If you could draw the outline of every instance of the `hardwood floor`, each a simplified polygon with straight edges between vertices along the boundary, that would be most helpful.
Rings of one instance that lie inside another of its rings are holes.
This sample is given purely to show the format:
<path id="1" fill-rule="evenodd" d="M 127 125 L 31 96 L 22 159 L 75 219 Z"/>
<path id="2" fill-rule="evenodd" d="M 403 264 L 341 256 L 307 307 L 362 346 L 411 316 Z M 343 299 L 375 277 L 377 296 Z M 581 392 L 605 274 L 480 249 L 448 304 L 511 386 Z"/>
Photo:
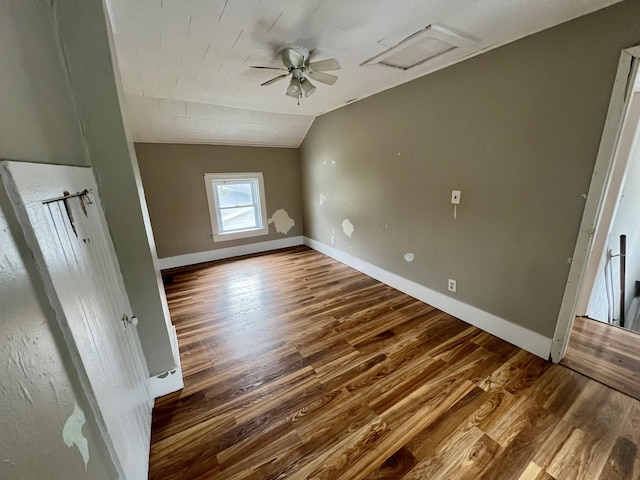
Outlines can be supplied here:
<path id="1" fill-rule="evenodd" d="M 559 365 L 551 364 L 376 281 L 304 246 L 262 255 L 173 271 L 173 283 L 166 286 L 171 314 L 178 332 L 185 383 L 184 390 L 158 400 L 154 411 L 150 466 L 150 479 L 501 479 L 541 480 L 636 479 L 640 474 L 640 402 Z"/>
<path id="2" fill-rule="evenodd" d="M 640 334 L 588 318 L 576 317 L 566 355 L 561 364 L 635 398 L 640 400 Z"/>

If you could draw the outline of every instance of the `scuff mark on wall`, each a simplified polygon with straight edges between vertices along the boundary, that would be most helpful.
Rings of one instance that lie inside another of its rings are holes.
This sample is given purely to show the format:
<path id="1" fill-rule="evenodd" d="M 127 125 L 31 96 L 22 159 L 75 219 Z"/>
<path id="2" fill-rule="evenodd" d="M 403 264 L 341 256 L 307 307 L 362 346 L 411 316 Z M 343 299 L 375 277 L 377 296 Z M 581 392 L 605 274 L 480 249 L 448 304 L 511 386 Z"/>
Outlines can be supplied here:
<path id="1" fill-rule="evenodd" d="M 65 423 L 62 434 L 64 442 L 70 449 L 74 444 L 78 448 L 83 459 L 86 471 L 88 462 L 90 458 L 89 456 L 88 443 L 86 438 L 82 432 L 82 428 L 86 421 L 84 413 L 76 403 L 73 412 L 69 417 Z"/>
<path id="2" fill-rule="evenodd" d="M 4 260 L 0 265 L 0 270 L 5 271 L 11 272 L 15 270 L 8 255 L 4 254 Z M 4 232 L 8 231 L 5 229 L 3 229 L 3 233 Z M 7 267 L 5 269 L 5 263 Z"/>
<path id="3" fill-rule="evenodd" d="M 20 380 L 19 385 L 20 389 L 22 398 L 26 399 L 33 405 L 34 403 L 29 391 L 22 382 Z"/>
<path id="4" fill-rule="evenodd" d="M 278 209 L 268 220 L 269 225 L 273 223 L 275 227 L 277 232 L 285 234 L 295 225 L 295 221 L 289 217 L 288 213 L 283 209 Z"/>
<path id="5" fill-rule="evenodd" d="M 13 359 L 13 363 L 18 367 L 19 367 L 23 374 L 27 377 L 29 376 L 27 366 L 20 352 L 19 351 L 14 353 Z M 24 342 L 24 337 L 22 337 L 23 339 L 23 344 Z"/>
<path id="6" fill-rule="evenodd" d="M 350 238 L 352 235 L 354 231 L 354 227 L 352 223 L 351 223 L 349 219 L 345 219 L 341 224 L 343 231 L 346 236 Z"/>
<path id="7" fill-rule="evenodd" d="M 414 253 L 410 252 L 408 252 L 403 255 L 405 261 L 408 262 L 412 262 L 414 259 L 415 258 Z"/>
<path id="8" fill-rule="evenodd" d="M 54 382 L 52 378 L 50 381 L 50 384 L 54 393 L 56 404 L 58 404 L 60 403 L 60 399 L 59 398 L 58 393 L 55 382 Z"/>

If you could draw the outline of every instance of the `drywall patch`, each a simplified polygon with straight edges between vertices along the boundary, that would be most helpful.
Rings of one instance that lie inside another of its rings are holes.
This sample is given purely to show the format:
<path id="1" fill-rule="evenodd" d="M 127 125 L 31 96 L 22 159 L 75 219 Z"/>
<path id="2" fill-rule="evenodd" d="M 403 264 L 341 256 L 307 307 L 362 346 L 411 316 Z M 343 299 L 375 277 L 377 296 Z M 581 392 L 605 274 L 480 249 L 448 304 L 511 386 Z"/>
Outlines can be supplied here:
<path id="1" fill-rule="evenodd" d="M 275 227 L 277 232 L 285 234 L 295 225 L 295 221 L 289 217 L 288 213 L 283 209 L 278 209 L 268 220 L 269 225 L 273 223 Z"/>
<path id="2" fill-rule="evenodd" d="M 408 252 L 403 255 L 404 260 L 409 263 L 413 261 L 415 257 L 413 252 Z"/>
<path id="3" fill-rule="evenodd" d="M 82 428 L 86 421 L 84 413 L 76 403 L 73 412 L 69 417 L 65 423 L 62 434 L 64 442 L 70 449 L 74 444 L 78 448 L 83 459 L 86 471 L 89 458 L 88 443 L 82 432 Z"/>
<path id="4" fill-rule="evenodd" d="M 352 223 L 351 223 L 349 219 L 344 219 L 342 223 L 341 224 L 343 231 L 346 236 L 350 238 L 352 235 L 354 231 L 354 227 Z"/>

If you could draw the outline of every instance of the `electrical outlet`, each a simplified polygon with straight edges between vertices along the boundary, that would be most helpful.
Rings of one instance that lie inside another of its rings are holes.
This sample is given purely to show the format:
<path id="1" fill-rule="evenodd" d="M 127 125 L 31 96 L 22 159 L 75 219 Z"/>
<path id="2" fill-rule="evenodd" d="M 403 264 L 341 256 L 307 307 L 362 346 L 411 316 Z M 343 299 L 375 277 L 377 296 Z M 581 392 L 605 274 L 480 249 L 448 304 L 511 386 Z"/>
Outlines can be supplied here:
<path id="1" fill-rule="evenodd" d="M 330 238 L 330 243 L 333 245 L 335 245 L 335 236 L 333 233 Z"/>
<path id="2" fill-rule="evenodd" d="M 461 198 L 461 191 L 459 190 L 453 190 L 452 192 L 451 203 L 455 205 L 456 205 L 460 204 Z"/>
<path id="3" fill-rule="evenodd" d="M 456 292 L 457 290 L 457 284 L 456 280 L 450 279 L 448 279 L 448 290 L 452 292 Z"/>

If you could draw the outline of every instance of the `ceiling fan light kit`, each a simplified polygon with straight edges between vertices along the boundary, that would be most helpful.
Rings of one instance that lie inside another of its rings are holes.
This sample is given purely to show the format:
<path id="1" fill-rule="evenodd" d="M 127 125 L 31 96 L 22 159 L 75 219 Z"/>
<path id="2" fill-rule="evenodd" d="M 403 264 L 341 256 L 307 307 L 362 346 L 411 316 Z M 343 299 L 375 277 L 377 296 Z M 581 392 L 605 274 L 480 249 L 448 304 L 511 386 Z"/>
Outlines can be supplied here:
<path id="1" fill-rule="evenodd" d="M 295 77 L 294 76 L 291 80 L 286 92 L 286 95 L 295 98 L 299 98 L 301 95 L 301 83 L 299 79 Z"/>
<path id="2" fill-rule="evenodd" d="M 310 78 L 322 83 L 329 85 L 333 85 L 338 80 L 337 76 L 325 72 L 341 69 L 339 62 L 334 58 L 313 62 L 310 61 L 310 53 L 308 49 L 301 47 L 290 47 L 282 50 L 280 54 L 284 67 L 275 67 L 251 66 L 251 68 L 279 70 L 286 70 L 287 72 L 264 82 L 260 86 L 265 86 L 270 85 L 291 75 L 291 79 L 285 95 L 299 100 L 303 96 L 308 97 L 315 92 L 317 88 L 309 79 Z"/>
<path id="3" fill-rule="evenodd" d="M 308 97 L 316 91 L 316 87 L 307 79 L 303 79 L 305 80 L 301 82 L 301 86 L 304 93 L 305 98 Z"/>

